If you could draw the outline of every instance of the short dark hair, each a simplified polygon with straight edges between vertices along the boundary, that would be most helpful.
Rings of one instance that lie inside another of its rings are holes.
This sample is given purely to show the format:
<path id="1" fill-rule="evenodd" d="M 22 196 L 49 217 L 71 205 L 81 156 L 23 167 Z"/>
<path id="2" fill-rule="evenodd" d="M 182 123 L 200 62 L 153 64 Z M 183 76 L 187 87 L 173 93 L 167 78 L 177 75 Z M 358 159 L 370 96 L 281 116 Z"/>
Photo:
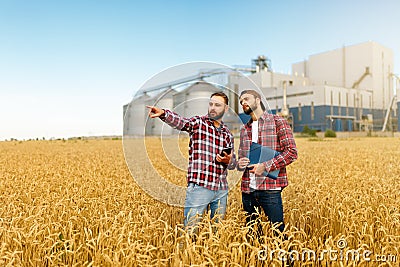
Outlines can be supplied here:
<path id="1" fill-rule="evenodd" d="M 223 98 L 226 105 L 230 104 L 229 103 L 229 101 L 227 95 L 221 91 L 222 92 L 217 92 L 213 93 L 210 97 L 211 98 L 214 96 L 219 96 Z"/>
<path id="2" fill-rule="evenodd" d="M 247 90 L 243 90 L 240 94 L 240 98 L 243 94 L 250 94 L 254 96 L 255 98 L 259 98 L 260 100 L 260 104 L 263 111 L 265 111 L 265 107 L 263 103 L 261 95 L 256 91 L 252 89 L 245 89 Z"/>

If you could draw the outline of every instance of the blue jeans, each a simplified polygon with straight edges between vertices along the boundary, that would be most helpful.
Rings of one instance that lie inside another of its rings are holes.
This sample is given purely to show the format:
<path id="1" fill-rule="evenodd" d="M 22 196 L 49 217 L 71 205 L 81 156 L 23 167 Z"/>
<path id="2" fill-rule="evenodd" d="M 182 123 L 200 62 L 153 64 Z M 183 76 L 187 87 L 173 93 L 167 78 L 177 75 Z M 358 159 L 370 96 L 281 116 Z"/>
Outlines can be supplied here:
<path id="1" fill-rule="evenodd" d="M 249 194 L 245 193 L 242 193 L 242 197 L 243 207 L 247 215 L 246 220 L 247 224 L 255 222 L 258 217 L 256 210 L 256 207 L 259 208 L 261 207 L 271 223 L 280 223 L 278 230 L 283 233 L 284 228 L 282 199 L 280 190 L 256 190 Z M 261 235 L 263 230 L 258 227 L 258 234 Z"/>
<path id="2" fill-rule="evenodd" d="M 206 209 L 208 205 L 210 205 L 211 219 L 215 218 L 216 223 L 225 216 L 227 200 L 228 190 L 220 190 L 214 191 L 198 185 L 194 183 L 189 183 L 186 192 L 186 197 L 184 211 L 184 223 L 185 227 L 193 228 L 197 225 L 200 220 L 202 215 Z"/>

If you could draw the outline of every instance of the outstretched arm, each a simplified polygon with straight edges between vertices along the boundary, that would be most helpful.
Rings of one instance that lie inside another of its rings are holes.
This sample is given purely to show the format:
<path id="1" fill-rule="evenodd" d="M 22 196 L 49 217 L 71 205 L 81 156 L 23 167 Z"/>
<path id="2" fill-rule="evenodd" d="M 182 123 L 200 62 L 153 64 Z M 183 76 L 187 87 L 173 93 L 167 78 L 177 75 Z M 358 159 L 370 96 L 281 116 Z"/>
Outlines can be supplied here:
<path id="1" fill-rule="evenodd" d="M 155 106 L 146 106 L 149 110 L 149 117 L 152 118 L 159 118 L 170 126 L 178 130 L 183 131 L 191 132 L 196 121 L 196 117 L 193 117 L 189 119 L 183 117 L 178 114 L 171 111 L 167 109 L 161 109 Z"/>

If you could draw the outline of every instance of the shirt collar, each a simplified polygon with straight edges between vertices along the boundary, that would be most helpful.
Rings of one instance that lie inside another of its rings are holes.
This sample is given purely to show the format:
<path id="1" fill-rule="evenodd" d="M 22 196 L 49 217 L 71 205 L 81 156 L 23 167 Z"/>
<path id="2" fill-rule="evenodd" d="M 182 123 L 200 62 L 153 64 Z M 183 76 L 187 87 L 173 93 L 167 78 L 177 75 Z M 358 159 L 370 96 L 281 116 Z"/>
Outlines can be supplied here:
<path id="1" fill-rule="evenodd" d="M 210 123 L 215 126 L 214 123 L 215 120 L 210 118 L 208 114 L 203 117 Z M 225 127 L 225 125 L 223 121 L 221 121 L 220 124 L 221 125 L 217 128 L 221 128 Z"/>
<path id="2" fill-rule="evenodd" d="M 271 119 L 269 118 L 271 114 L 266 111 L 265 110 L 258 120 L 264 121 L 269 120 Z M 253 121 L 254 120 L 250 117 L 249 121 L 246 123 L 247 127 L 251 127 L 251 125 Z"/>

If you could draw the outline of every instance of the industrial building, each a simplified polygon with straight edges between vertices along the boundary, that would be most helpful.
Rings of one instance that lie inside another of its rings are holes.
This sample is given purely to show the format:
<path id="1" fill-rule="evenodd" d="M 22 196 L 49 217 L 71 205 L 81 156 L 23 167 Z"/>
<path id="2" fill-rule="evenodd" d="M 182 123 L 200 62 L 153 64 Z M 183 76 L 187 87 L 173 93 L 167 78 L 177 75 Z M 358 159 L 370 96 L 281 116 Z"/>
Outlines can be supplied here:
<path id="1" fill-rule="evenodd" d="M 253 67 L 247 69 L 248 75 L 240 75 L 230 74 L 223 88 L 230 88 L 227 92 L 231 100 L 230 106 L 232 112 L 224 118 L 235 131 L 240 123 L 239 117 L 246 122 L 247 116 L 243 114 L 236 97 L 242 90 L 249 89 L 249 79 L 259 88 L 265 97 L 265 101 L 271 112 L 280 114 L 288 119 L 295 132 L 301 132 L 305 126 L 320 131 L 331 129 L 338 131 L 400 131 L 400 117 L 398 113 L 400 103 L 396 99 L 395 91 L 399 89 L 399 77 L 393 73 L 394 57 L 392 50 L 370 40 L 369 42 L 343 47 L 333 50 L 309 56 L 307 60 L 292 64 L 292 74 L 277 73 L 272 71 L 268 59 L 262 56 L 253 61 Z M 173 92 L 170 96 L 173 100 L 168 102 L 168 108 L 175 109 L 180 114 L 188 116 L 205 114 L 207 110 L 207 105 L 200 101 L 189 102 L 192 94 L 194 98 L 204 97 L 207 101 L 214 85 L 196 82 L 180 92 Z M 139 121 L 145 120 L 144 116 L 145 102 L 152 98 L 142 92 L 129 104 L 124 106 L 124 135 L 143 135 L 144 129 L 133 129 L 131 125 L 140 125 Z M 146 128 L 147 134 L 160 134 L 159 127 L 153 125 Z M 189 105 L 192 113 L 185 111 Z M 171 130 L 162 134 L 174 134 Z M 216 91 L 222 89 L 215 87 Z"/>

